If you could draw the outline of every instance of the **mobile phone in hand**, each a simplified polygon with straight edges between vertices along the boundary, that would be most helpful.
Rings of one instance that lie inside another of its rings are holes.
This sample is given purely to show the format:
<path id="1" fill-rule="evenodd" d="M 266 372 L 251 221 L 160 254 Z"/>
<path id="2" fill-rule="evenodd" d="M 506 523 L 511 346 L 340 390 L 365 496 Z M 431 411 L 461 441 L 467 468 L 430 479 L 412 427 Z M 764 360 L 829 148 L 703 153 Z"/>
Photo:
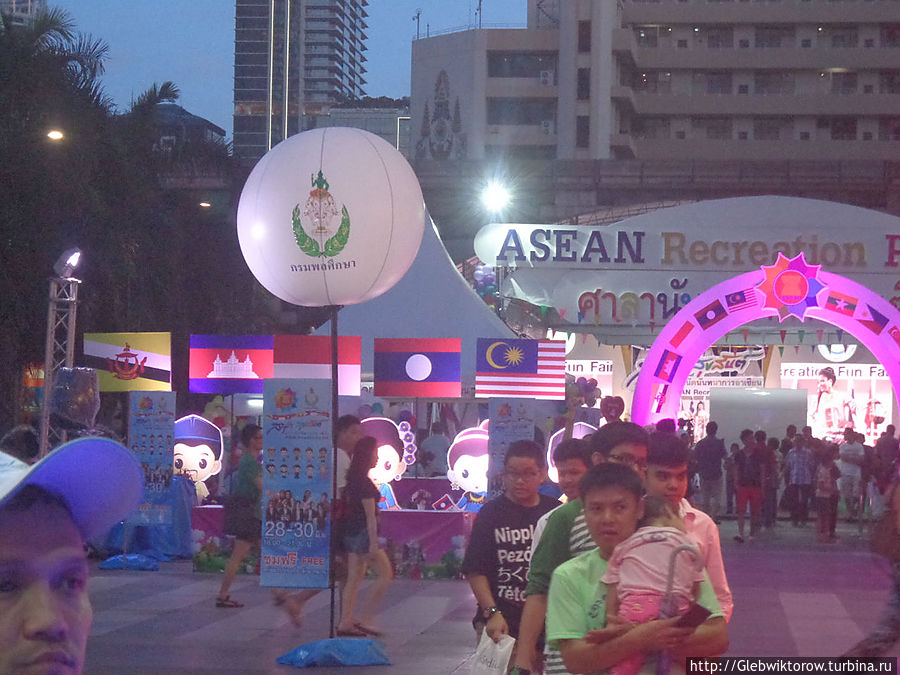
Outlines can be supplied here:
<path id="1" fill-rule="evenodd" d="M 711 615 L 711 611 L 695 602 L 688 610 L 674 625 L 678 627 L 695 628 L 705 622 L 707 618 Z"/>

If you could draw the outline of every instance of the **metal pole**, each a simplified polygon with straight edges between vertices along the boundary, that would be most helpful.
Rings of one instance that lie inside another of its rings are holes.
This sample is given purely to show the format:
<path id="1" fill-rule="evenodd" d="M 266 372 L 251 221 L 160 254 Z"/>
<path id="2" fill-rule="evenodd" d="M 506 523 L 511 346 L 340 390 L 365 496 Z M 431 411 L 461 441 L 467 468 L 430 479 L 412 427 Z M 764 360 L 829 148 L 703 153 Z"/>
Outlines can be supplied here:
<path id="1" fill-rule="evenodd" d="M 338 499 L 337 486 L 338 454 L 337 439 L 338 397 L 338 334 L 337 321 L 339 306 L 334 305 L 330 307 L 331 313 L 330 321 L 331 325 L 331 366 L 332 388 L 332 407 L 331 411 L 333 447 L 332 466 L 332 505 Z M 336 596 L 335 561 L 336 546 L 335 537 L 334 508 L 331 509 L 332 517 L 330 532 L 330 577 L 329 581 L 330 591 L 330 627 L 329 634 L 330 638 L 335 638 Z"/>

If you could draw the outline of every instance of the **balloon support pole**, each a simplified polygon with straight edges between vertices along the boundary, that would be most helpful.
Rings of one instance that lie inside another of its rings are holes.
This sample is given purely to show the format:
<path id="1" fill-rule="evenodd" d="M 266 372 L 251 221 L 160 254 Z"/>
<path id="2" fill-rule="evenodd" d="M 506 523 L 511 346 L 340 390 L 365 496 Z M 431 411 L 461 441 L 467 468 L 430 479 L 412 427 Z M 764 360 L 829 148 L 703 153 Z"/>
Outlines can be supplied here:
<path id="1" fill-rule="evenodd" d="M 331 407 L 333 451 L 332 472 L 332 518 L 329 537 L 330 545 L 330 576 L 329 580 L 330 594 L 330 619 L 329 638 L 335 638 L 336 596 L 337 585 L 335 576 L 336 554 L 337 547 L 335 539 L 334 504 L 338 498 L 337 489 L 338 453 L 337 441 L 338 395 L 338 333 L 337 320 L 340 307 L 333 304 L 330 308 L 331 347 L 332 409 Z"/>

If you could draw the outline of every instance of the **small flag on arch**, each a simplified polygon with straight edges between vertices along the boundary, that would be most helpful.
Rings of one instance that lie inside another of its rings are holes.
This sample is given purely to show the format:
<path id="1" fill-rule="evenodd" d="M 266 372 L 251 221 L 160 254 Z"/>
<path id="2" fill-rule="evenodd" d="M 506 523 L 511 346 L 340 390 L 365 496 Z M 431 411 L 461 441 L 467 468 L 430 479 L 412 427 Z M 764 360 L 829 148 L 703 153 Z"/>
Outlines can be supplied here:
<path id="1" fill-rule="evenodd" d="M 887 317 L 879 312 L 866 302 L 862 308 L 861 314 L 858 320 L 859 322 L 877 335 L 879 335 L 887 325 L 888 321 Z"/>
<path id="2" fill-rule="evenodd" d="M 461 394 L 461 338 L 411 338 L 407 339 L 375 338 L 374 343 L 374 395 L 381 397 L 415 397 L 458 398 Z"/>
<path id="3" fill-rule="evenodd" d="M 701 328 L 706 330 L 728 316 L 728 312 L 719 300 L 717 299 L 712 302 L 695 313 L 695 318 Z"/>
<path id="4" fill-rule="evenodd" d="M 320 379 L 331 379 L 331 336 L 291 335 L 275 335 L 273 340 L 274 348 L 273 378 Z M 346 396 L 360 396 L 361 362 L 361 336 L 338 336 L 338 394 Z"/>
<path id="5" fill-rule="evenodd" d="M 825 308 L 847 316 L 852 316 L 856 308 L 858 302 L 857 298 L 831 290 L 825 304 Z"/>
<path id="6" fill-rule="evenodd" d="M 478 338 L 477 343 L 476 376 L 476 397 L 510 397 L 565 400 L 565 362 L 566 346 L 564 341 L 542 340 Z"/>

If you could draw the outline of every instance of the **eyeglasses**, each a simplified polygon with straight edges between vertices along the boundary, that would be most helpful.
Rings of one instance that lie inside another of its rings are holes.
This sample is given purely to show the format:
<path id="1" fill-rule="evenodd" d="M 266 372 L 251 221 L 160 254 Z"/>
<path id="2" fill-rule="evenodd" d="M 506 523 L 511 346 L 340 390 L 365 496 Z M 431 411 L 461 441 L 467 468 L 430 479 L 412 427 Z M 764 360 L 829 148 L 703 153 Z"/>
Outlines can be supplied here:
<path id="1" fill-rule="evenodd" d="M 609 460 L 616 463 L 624 464 L 636 469 L 645 469 L 647 465 L 647 462 L 645 458 L 639 458 L 629 453 L 622 453 L 622 454 L 609 455 Z"/>

